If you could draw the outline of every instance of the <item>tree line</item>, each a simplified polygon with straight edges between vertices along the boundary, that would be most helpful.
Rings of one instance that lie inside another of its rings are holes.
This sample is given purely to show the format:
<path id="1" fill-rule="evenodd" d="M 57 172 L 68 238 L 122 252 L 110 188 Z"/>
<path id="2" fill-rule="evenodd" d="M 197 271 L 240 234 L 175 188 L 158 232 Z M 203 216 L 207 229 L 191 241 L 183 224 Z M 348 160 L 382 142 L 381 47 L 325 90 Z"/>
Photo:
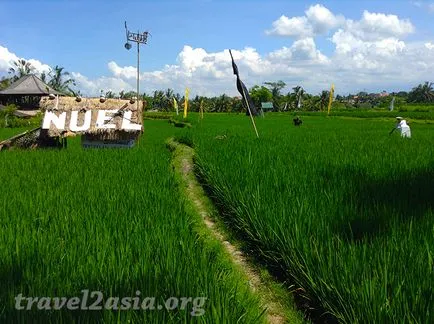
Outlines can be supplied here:
<path id="1" fill-rule="evenodd" d="M 275 111 L 301 110 L 314 111 L 321 111 L 326 109 L 329 101 L 330 93 L 327 89 L 317 94 L 307 93 L 302 86 L 293 87 L 288 93 L 282 93 L 286 86 L 284 81 L 280 80 L 276 82 L 265 82 L 261 85 L 256 85 L 248 90 L 256 107 L 260 107 L 262 102 L 271 102 Z M 402 91 L 388 94 L 384 92 L 381 94 L 362 92 L 345 96 L 337 95 L 334 99 L 334 108 L 387 108 L 394 97 L 395 106 L 399 107 L 407 103 L 425 104 L 434 103 L 433 82 L 427 82 L 418 85 L 408 92 Z M 205 111 L 214 112 L 243 112 L 244 108 L 240 97 L 231 97 L 223 93 L 222 95 L 212 97 L 196 96 L 189 101 L 191 111 L 199 111 L 201 104 Z M 47 72 L 40 75 L 41 80 L 54 89 L 66 95 L 77 96 L 82 94 L 77 90 L 75 81 L 63 67 L 56 65 Z M 174 104 L 174 98 L 180 106 L 184 101 L 185 97 L 169 88 L 165 90 L 156 90 L 149 94 L 145 93 L 139 95 L 145 104 L 145 110 L 172 111 Z M 21 59 L 13 62 L 13 66 L 9 70 L 9 76 L 0 79 L 0 90 L 6 88 L 13 82 L 26 75 L 35 73 L 34 67 L 27 61 Z M 101 90 L 101 95 L 110 98 L 130 99 L 137 96 L 135 91 L 122 91 L 118 93 Z"/>

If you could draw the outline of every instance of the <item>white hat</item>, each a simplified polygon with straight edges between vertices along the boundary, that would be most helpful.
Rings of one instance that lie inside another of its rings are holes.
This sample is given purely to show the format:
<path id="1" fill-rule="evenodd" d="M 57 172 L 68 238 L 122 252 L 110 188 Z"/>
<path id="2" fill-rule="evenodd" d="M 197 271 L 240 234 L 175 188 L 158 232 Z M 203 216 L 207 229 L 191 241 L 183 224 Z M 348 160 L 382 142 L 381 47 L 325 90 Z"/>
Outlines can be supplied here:
<path id="1" fill-rule="evenodd" d="M 398 116 L 397 118 L 396 116 L 396 119 L 401 120 L 404 118 Z"/>

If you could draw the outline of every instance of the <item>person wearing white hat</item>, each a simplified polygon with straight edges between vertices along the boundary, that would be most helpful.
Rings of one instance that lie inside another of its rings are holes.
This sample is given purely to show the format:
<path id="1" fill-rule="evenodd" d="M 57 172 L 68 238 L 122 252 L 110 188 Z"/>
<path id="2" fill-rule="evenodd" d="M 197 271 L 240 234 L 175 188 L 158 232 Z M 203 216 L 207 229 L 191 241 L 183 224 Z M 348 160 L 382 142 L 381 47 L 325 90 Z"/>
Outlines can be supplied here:
<path id="1" fill-rule="evenodd" d="M 395 126 L 389 134 L 392 134 L 396 129 L 400 132 L 401 136 L 401 137 L 410 138 L 411 138 L 411 130 L 405 119 L 404 119 L 401 117 L 396 117 L 397 122 Z"/>

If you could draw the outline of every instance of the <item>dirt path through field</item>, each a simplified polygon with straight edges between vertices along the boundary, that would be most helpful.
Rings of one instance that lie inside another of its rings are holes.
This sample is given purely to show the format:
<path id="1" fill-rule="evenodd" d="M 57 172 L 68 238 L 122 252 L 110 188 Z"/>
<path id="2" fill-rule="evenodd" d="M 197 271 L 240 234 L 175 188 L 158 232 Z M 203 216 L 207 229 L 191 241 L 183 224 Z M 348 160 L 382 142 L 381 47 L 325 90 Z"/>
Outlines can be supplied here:
<path id="1" fill-rule="evenodd" d="M 242 251 L 236 248 L 232 243 L 228 241 L 224 234 L 216 225 L 210 216 L 211 212 L 208 207 L 211 203 L 205 194 L 203 189 L 197 180 L 193 170 L 194 166 L 193 161 L 194 150 L 187 146 L 171 139 L 167 141 L 168 147 L 173 151 L 173 163 L 174 171 L 179 174 L 184 188 L 184 193 L 194 206 L 197 213 L 200 214 L 207 227 L 212 233 L 222 244 L 232 260 L 245 275 L 248 278 L 251 289 L 260 296 L 261 302 L 266 310 L 267 319 L 269 323 L 287 323 L 288 319 L 277 297 L 273 296 L 273 292 L 265 282 L 264 283 L 254 266 L 251 265 Z"/>

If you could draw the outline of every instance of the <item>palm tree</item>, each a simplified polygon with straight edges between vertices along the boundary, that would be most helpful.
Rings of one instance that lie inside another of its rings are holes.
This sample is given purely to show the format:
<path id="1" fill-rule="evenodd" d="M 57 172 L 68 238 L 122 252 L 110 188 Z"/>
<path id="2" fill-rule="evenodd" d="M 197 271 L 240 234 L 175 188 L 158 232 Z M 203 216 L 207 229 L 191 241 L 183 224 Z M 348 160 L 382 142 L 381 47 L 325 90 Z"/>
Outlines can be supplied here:
<path id="1" fill-rule="evenodd" d="M 164 111 L 168 111 L 171 109 L 174 95 L 174 91 L 172 89 L 168 88 L 165 92 L 164 94 L 163 103 L 163 109 Z"/>
<path id="2" fill-rule="evenodd" d="M 115 98 L 115 93 L 111 90 L 110 90 L 105 93 L 105 97 L 108 99 L 113 98 Z"/>
<path id="3" fill-rule="evenodd" d="M 431 82 L 425 82 L 424 84 L 420 84 L 416 87 L 412 89 L 408 96 L 408 100 L 409 102 L 420 103 L 425 103 L 434 102 L 434 98 L 433 83 Z"/>
<path id="4" fill-rule="evenodd" d="M 66 93 L 71 92 L 70 85 L 74 85 L 75 87 L 75 80 L 69 77 L 70 73 L 66 71 L 64 71 L 64 68 L 57 65 L 54 68 L 49 71 L 49 75 L 51 78 L 48 84 L 54 89 L 60 92 Z"/>
<path id="5" fill-rule="evenodd" d="M 19 59 L 19 60 L 13 62 L 14 67 L 9 68 L 9 74 L 13 75 L 12 80 L 13 81 L 15 81 L 24 76 L 33 73 L 35 69 L 34 68 L 31 64 L 31 63 L 23 59 Z"/>
<path id="6" fill-rule="evenodd" d="M 321 111 L 324 110 L 327 105 L 328 99 L 329 101 L 330 92 L 325 90 L 324 89 L 321 93 L 320 98 L 320 109 Z"/>
<path id="7" fill-rule="evenodd" d="M 158 109 L 161 110 L 164 108 L 165 96 L 164 92 L 160 90 L 155 90 L 153 94 L 153 107 Z"/>
<path id="8" fill-rule="evenodd" d="M 47 83 L 47 74 L 44 72 L 42 72 L 40 76 L 40 79 L 45 83 Z"/>
<path id="9" fill-rule="evenodd" d="M 296 106 L 297 104 L 296 108 L 299 109 L 301 108 L 302 102 L 304 91 L 302 87 L 301 86 L 297 86 L 293 88 L 296 98 L 297 101 Z"/>
<path id="10" fill-rule="evenodd" d="M 273 101 L 273 105 L 274 109 L 279 110 L 280 103 L 282 95 L 281 96 L 281 91 L 286 85 L 286 83 L 280 80 L 277 82 L 264 82 L 264 84 L 268 86 L 272 94 Z"/>
<path id="11" fill-rule="evenodd" d="M 216 98 L 215 106 L 215 110 L 213 111 L 220 112 L 230 112 L 231 110 L 231 98 L 226 95 L 227 94 L 222 94 L 222 95 Z"/>

